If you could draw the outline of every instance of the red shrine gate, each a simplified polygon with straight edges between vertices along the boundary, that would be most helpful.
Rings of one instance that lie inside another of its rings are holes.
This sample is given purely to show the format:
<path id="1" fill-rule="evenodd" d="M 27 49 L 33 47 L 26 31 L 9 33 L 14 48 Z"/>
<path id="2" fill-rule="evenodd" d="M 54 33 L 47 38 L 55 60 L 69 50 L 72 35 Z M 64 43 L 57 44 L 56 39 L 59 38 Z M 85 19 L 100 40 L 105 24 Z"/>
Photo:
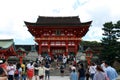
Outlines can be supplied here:
<path id="1" fill-rule="evenodd" d="M 14 43 L 13 39 L 1 39 L 0 42 L 0 59 L 8 59 L 9 56 L 16 56 L 17 55 L 15 51 Z"/>
<path id="2" fill-rule="evenodd" d="M 79 18 L 78 16 L 64 17 L 49 17 L 39 16 L 36 23 L 25 22 L 25 23 L 27 27 L 29 32 L 35 37 L 35 41 L 38 43 L 39 47 L 39 54 L 46 53 L 50 55 L 51 56 L 53 56 L 55 54 L 63 54 L 68 55 L 70 53 L 74 53 L 76 56 L 76 54 L 78 50 L 78 46 L 80 43 L 82 37 L 85 36 L 85 35 L 89 29 L 90 26 L 92 21 L 87 22 L 83 23 L 81 23 Z"/>

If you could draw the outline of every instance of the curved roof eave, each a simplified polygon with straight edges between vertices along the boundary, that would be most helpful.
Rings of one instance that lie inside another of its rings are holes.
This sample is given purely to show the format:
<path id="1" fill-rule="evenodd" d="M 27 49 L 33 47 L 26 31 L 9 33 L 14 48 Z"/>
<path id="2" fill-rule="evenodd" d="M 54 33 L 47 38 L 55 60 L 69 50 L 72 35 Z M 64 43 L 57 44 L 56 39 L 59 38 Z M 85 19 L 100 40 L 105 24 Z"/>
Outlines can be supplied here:
<path id="1" fill-rule="evenodd" d="M 2 49 L 6 49 L 10 47 L 14 44 L 13 39 L 4 39 L 0 40 L 0 48 Z"/>
<path id="2" fill-rule="evenodd" d="M 44 24 L 40 23 L 33 23 L 24 21 L 25 24 L 31 26 L 57 26 L 55 25 L 59 26 L 57 25 L 62 26 L 84 26 L 89 25 L 93 22 L 91 21 L 90 21 L 82 23 L 75 23 L 77 24 L 73 23 L 42 23 Z"/>

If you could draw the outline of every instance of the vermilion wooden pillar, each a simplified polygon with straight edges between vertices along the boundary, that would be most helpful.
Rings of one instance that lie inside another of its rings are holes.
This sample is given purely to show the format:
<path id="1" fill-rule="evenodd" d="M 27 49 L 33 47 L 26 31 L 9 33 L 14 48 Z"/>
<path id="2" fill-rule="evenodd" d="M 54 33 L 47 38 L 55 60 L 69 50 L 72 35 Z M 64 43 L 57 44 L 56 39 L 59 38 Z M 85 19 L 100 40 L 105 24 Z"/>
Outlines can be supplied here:
<path id="1" fill-rule="evenodd" d="M 91 61 L 93 53 L 91 50 L 86 50 L 85 54 L 86 52 L 86 59 L 88 64 L 91 64 Z"/>
<path id="2" fill-rule="evenodd" d="M 87 63 L 90 65 L 91 63 L 91 57 L 90 56 L 86 56 Z"/>
<path id="3" fill-rule="evenodd" d="M 19 58 L 20 60 L 20 64 L 24 63 L 22 62 L 23 58 L 23 57 L 24 56 L 20 56 Z"/>
<path id="4" fill-rule="evenodd" d="M 19 54 L 17 55 L 20 61 L 19 61 L 21 65 L 23 62 L 23 57 L 25 57 L 26 53 L 21 51 L 17 53 Z"/>
<path id="5" fill-rule="evenodd" d="M 65 56 L 69 55 L 68 54 L 68 41 L 66 41 L 66 52 Z"/>
<path id="6" fill-rule="evenodd" d="M 75 56 L 77 53 L 77 45 L 75 43 Z"/>
<path id="7" fill-rule="evenodd" d="M 41 44 L 39 44 L 39 53 L 40 55 L 42 51 L 41 50 Z"/>
<path id="8" fill-rule="evenodd" d="M 50 50 L 50 43 L 48 43 L 48 55 L 51 56 L 52 56 Z"/>

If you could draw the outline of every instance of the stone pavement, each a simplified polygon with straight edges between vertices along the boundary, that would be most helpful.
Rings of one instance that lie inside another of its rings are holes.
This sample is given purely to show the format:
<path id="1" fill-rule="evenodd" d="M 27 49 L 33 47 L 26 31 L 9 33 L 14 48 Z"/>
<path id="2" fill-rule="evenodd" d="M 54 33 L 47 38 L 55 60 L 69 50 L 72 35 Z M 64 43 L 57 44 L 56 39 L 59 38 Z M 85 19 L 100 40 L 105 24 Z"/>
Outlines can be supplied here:
<path id="1" fill-rule="evenodd" d="M 70 80 L 69 77 L 70 76 L 63 76 L 65 77 L 57 76 L 50 76 L 50 80 Z M 118 80 L 120 80 L 120 74 L 117 79 Z M 31 79 L 34 80 L 35 80 L 35 78 Z M 38 78 L 38 80 L 39 80 L 39 79 Z"/>
<path id="2" fill-rule="evenodd" d="M 70 80 L 69 77 L 70 76 L 63 76 L 65 77 L 57 76 L 50 76 L 50 80 Z M 35 80 L 35 78 L 34 76 L 32 80 Z M 38 78 L 37 80 L 39 80 Z M 48 79 L 47 78 L 47 80 L 48 80 Z"/>
<path id="3" fill-rule="evenodd" d="M 117 79 L 118 80 L 120 80 L 120 74 Z"/>

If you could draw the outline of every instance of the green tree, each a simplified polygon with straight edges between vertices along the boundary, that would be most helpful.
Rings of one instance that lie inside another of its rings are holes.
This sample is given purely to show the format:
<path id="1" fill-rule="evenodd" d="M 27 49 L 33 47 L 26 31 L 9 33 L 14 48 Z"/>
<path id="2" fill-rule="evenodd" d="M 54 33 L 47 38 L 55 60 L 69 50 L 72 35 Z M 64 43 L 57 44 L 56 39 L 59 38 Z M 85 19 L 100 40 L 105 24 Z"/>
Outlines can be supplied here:
<path id="1" fill-rule="evenodd" d="M 101 44 L 99 42 L 95 41 L 81 41 L 80 45 L 89 46 L 100 46 Z"/>
<path id="2" fill-rule="evenodd" d="M 103 48 L 102 52 L 99 57 L 100 57 L 101 60 L 105 60 L 110 62 L 111 63 L 115 62 L 113 61 L 120 58 L 119 53 L 120 55 L 120 50 L 119 52 L 120 48 L 119 50 L 120 44 L 118 41 L 118 40 L 120 37 L 120 21 L 119 21 L 115 24 L 111 23 L 113 22 L 108 22 L 103 25 L 104 27 L 101 29 L 104 30 L 103 36 L 104 36 L 101 41 L 102 41 L 102 44 Z"/>

